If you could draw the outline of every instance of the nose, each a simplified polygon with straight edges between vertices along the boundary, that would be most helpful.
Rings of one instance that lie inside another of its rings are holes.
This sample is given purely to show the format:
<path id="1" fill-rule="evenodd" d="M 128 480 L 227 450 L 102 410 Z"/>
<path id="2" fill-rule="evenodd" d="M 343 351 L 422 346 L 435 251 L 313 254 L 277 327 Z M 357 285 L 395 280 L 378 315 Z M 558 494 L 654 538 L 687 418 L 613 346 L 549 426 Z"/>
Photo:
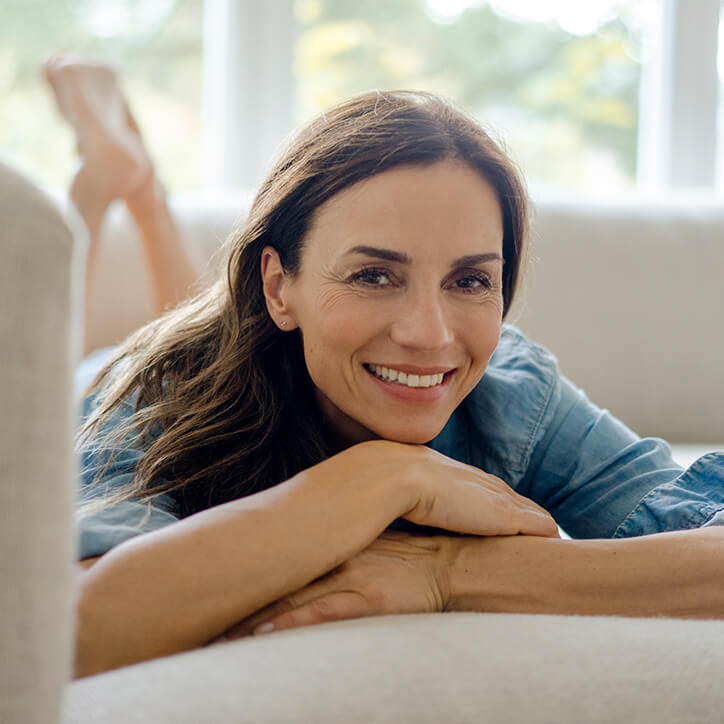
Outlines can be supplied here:
<path id="1" fill-rule="evenodd" d="M 449 344 L 453 339 L 453 332 L 438 290 L 433 292 L 428 288 L 417 293 L 407 295 L 396 314 L 392 325 L 390 334 L 392 339 L 395 343 L 405 347 L 429 350 L 437 350 Z"/>

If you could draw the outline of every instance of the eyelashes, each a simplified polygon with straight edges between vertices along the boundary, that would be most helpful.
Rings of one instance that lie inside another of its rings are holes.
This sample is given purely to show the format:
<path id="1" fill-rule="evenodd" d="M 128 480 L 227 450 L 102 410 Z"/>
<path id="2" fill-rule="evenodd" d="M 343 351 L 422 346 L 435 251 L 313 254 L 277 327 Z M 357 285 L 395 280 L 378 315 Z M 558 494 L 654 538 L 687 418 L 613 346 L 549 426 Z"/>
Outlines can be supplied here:
<path id="1" fill-rule="evenodd" d="M 389 273 L 382 269 L 372 268 L 366 268 L 350 276 L 350 281 L 362 284 L 362 285 L 376 287 L 388 286 L 388 284 L 383 285 L 374 283 L 374 279 L 381 277 L 390 277 Z"/>
<path id="2" fill-rule="evenodd" d="M 460 287 L 463 289 L 470 289 L 474 290 L 478 289 L 486 291 L 490 291 L 494 286 L 492 281 L 487 275 L 477 271 L 476 273 L 467 275 L 456 281 L 472 281 L 480 285 L 479 287 Z"/>
<path id="3" fill-rule="evenodd" d="M 378 267 L 367 267 L 351 275 L 349 281 L 364 287 L 375 289 L 385 289 L 394 286 L 393 276 L 387 269 Z M 456 287 L 465 294 L 475 294 L 486 293 L 496 289 L 498 285 L 493 281 L 489 275 L 480 270 L 463 271 L 452 283 L 466 282 L 464 286 Z M 380 278 L 388 279 L 386 283 L 379 283 Z"/>

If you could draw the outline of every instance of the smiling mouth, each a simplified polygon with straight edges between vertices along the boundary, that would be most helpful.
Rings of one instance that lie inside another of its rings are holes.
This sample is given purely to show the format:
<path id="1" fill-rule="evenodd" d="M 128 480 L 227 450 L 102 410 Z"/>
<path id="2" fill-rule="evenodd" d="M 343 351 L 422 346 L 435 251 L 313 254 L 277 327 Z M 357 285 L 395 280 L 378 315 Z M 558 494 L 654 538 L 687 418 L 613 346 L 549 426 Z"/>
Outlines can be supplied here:
<path id="1" fill-rule="evenodd" d="M 449 372 L 427 375 L 408 374 L 404 372 L 390 368 L 371 364 L 362 365 L 372 374 L 376 377 L 384 381 L 394 383 L 405 387 L 416 388 L 421 388 L 434 387 L 443 384 L 445 378 L 451 374 L 454 370 L 447 371 Z"/>

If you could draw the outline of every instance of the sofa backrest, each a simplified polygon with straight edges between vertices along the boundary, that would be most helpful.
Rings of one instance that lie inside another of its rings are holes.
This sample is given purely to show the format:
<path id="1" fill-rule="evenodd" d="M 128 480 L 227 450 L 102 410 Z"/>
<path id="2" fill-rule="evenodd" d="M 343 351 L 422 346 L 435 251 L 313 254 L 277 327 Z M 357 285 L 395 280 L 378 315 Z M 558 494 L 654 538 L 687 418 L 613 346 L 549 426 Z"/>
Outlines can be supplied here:
<path id="1" fill-rule="evenodd" d="M 563 373 L 586 392 L 590 399 L 619 417 L 642 436 L 660 436 L 675 443 L 724 443 L 724 323 L 724 201 L 687 198 L 656 202 L 579 203 L 538 202 L 533 225 L 533 260 L 523 292 L 507 318 L 557 354 Z M 97 291 L 87 313 L 95 346 L 114 343 L 153 314 L 138 241 L 125 213 L 118 208 L 105 229 Z M 171 204 L 182 228 L 189 253 L 201 270 L 234 225 L 243 219 L 251 196 L 246 192 L 212 196 L 193 194 L 175 196 Z"/>
<path id="2" fill-rule="evenodd" d="M 534 258 L 525 292 L 511 313 L 523 330 L 557 354 L 563 373 L 582 388 L 593 402 L 608 409 L 641 435 L 656 436 L 680 443 L 724 443 L 724 201 L 681 199 L 666 203 L 569 204 L 553 203 L 539 205 L 534 225 Z"/>

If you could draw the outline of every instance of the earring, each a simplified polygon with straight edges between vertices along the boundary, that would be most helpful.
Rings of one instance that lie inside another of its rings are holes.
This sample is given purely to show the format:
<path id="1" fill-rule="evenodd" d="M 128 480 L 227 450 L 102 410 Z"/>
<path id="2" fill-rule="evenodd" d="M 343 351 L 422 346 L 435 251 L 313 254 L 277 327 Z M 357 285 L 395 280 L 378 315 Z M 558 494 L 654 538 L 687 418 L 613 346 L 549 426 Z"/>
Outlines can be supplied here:
<path id="1" fill-rule="evenodd" d="M 280 324 L 280 326 L 284 327 L 285 325 L 286 327 L 287 321 L 281 321 Z"/>

